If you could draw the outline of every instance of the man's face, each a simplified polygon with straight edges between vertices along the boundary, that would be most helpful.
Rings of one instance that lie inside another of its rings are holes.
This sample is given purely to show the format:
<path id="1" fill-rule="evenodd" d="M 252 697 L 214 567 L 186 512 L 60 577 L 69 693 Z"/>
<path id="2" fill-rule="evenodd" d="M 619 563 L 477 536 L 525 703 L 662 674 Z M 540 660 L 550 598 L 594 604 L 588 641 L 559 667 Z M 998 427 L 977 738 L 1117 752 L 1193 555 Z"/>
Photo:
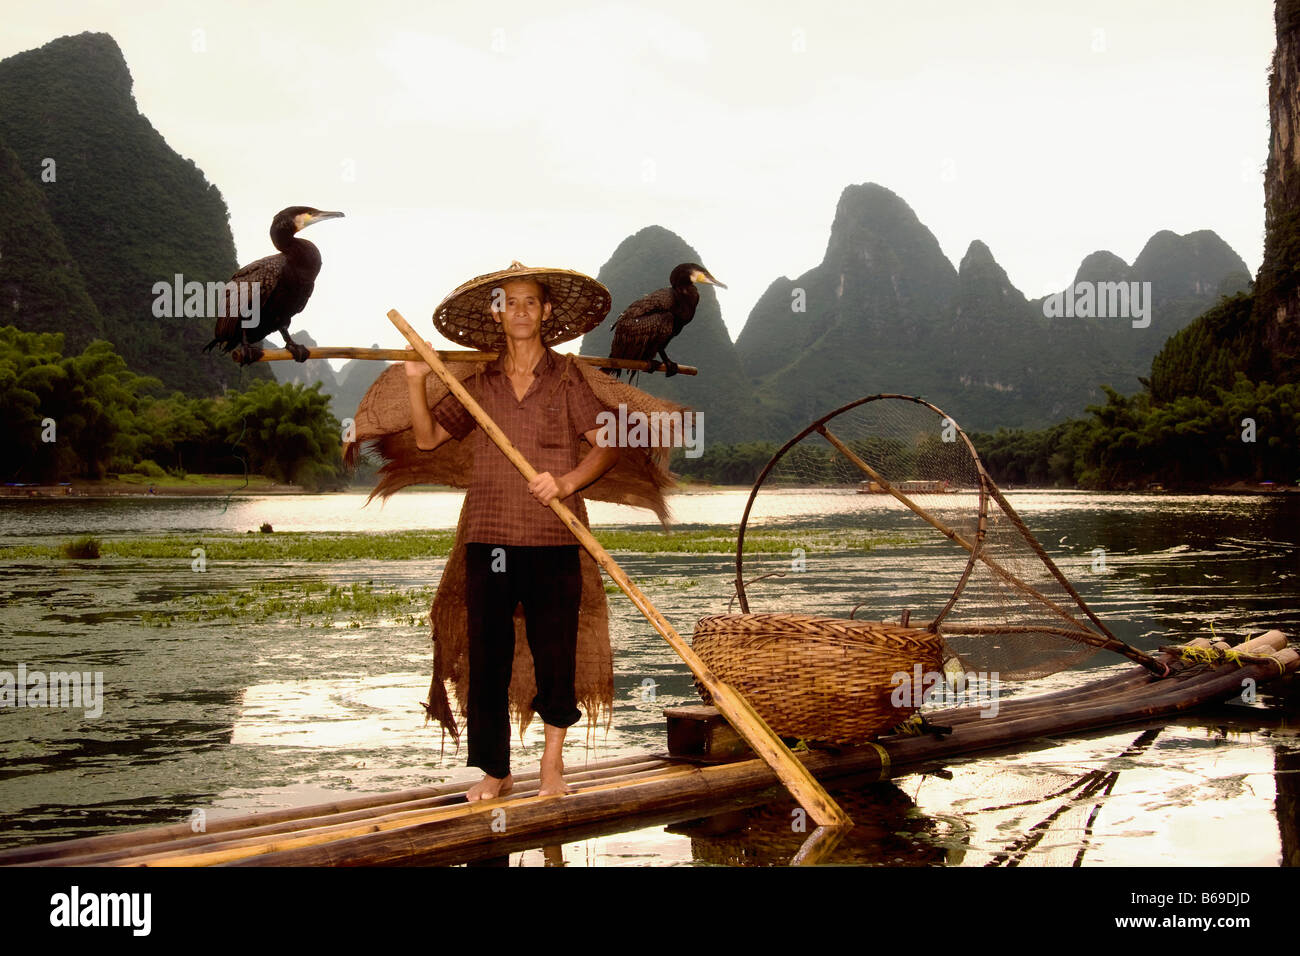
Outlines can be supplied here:
<path id="1" fill-rule="evenodd" d="M 519 341 L 540 338 L 542 321 L 551 315 L 551 303 L 542 304 L 541 291 L 536 280 L 518 279 L 502 283 L 501 290 L 505 311 L 492 313 L 502 325 L 506 337 Z"/>

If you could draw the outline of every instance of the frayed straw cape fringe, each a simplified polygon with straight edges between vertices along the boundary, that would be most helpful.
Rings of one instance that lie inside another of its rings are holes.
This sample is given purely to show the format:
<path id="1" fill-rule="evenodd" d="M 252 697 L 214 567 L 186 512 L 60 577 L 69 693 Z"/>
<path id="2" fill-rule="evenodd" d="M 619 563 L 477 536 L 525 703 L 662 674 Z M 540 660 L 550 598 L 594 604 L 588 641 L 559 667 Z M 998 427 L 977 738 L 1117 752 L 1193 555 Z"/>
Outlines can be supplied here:
<path id="1" fill-rule="evenodd" d="M 404 367 L 395 364 L 382 373 L 364 396 L 355 415 L 356 439 L 344 446 L 345 461 L 354 465 L 363 444 L 371 442 L 384 463 L 369 499 L 386 497 L 411 484 L 436 484 L 467 488 L 472 472 L 471 434 L 465 441 L 450 440 L 432 452 L 419 451 L 414 442 Z M 444 569 L 430 612 L 434 665 L 426 713 L 459 743 L 460 731 L 448 697 L 447 684 L 453 685 L 462 719 L 468 694 L 468 647 L 465 585 L 464 509 L 462 509 L 455 544 Z M 577 648 L 575 692 L 579 704 L 587 714 L 589 730 L 603 719 L 608 727 L 613 708 L 613 672 L 606 597 L 599 567 L 587 552 L 581 549 L 582 591 Z M 583 498 L 649 508 L 666 528 L 670 516 L 663 492 L 674 483 L 667 466 L 671 448 L 624 449 L 616 466 L 581 493 Z M 602 405 L 615 410 L 621 402 L 631 411 L 668 413 L 684 411 L 683 407 L 651 396 L 627 384 L 615 380 L 588 364 L 565 359 L 566 386 L 582 375 Z M 521 734 L 534 716 L 530 704 L 537 690 L 521 609 L 516 608 L 514 620 L 516 643 L 509 697 L 510 709 Z M 431 408 L 447 394 L 447 387 L 434 375 L 426 379 L 426 397 Z M 484 371 L 479 363 L 447 363 L 452 374 L 462 382 Z M 585 506 L 575 512 L 585 526 L 588 522 Z M 591 447 L 583 440 L 580 457 Z"/>

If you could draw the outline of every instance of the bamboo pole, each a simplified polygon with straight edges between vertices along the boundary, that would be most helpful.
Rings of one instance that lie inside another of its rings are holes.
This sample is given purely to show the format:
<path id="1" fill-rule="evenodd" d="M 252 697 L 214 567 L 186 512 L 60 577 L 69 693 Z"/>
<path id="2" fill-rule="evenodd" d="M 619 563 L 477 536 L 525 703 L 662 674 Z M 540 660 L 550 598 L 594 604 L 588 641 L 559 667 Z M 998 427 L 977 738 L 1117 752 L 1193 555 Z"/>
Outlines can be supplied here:
<path id="1" fill-rule="evenodd" d="M 1104 686 L 1095 681 L 1076 687 L 1044 694 L 1027 695 L 998 700 L 998 719 L 1007 719 L 1036 711 L 1073 705 L 1081 701 L 1097 697 L 1097 693 L 1104 693 L 1111 699 L 1133 692 L 1140 692 L 1151 685 L 1153 674 L 1144 668 L 1138 667 L 1106 679 Z M 980 712 L 989 708 L 990 702 L 924 713 L 926 720 L 938 726 L 955 726 L 967 720 L 985 719 Z"/>
<path id="2" fill-rule="evenodd" d="M 1241 653 L 1249 653 L 1258 654 L 1284 650 L 1288 645 L 1288 640 L 1284 633 L 1275 629 L 1237 645 L 1235 650 Z"/>
<path id="3" fill-rule="evenodd" d="M 317 347 L 309 347 L 309 359 L 350 359 L 388 361 L 417 361 L 421 357 L 414 349 L 390 349 L 347 347 Z M 573 355 L 574 359 L 601 368 L 611 368 L 652 373 L 663 370 L 662 363 L 657 362 L 582 355 Z M 445 351 L 441 353 L 446 361 L 487 363 L 495 360 L 500 353 L 488 351 L 463 350 L 459 351 Z M 257 361 L 261 362 L 294 360 L 292 354 L 286 349 L 265 349 Z M 678 374 L 698 376 L 698 368 L 679 364 Z"/>
<path id="4" fill-rule="evenodd" d="M 468 785 L 456 783 L 437 785 L 362 797 L 347 798 L 330 802 L 227 817 L 207 822 L 203 834 L 210 838 L 229 831 L 261 829 L 274 825 L 300 823 L 318 817 L 356 813 L 380 815 L 395 807 L 429 803 L 452 794 L 462 798 Z M 0 866 L 46 860 L 61 865 L 75 857 L 134 852 L 146 847 L 189 840 L 197 836 L 187 822 L 79 838 L 47 844 L 0 851 Z M 639 754 L 633 756 L 590 762 L 569 775 L 569 781 L 595 779 L 617 773 L 626 773 L 628 767 L 667 766 L 671 761 Z M 516 787 L 540 779 L 539 771 L 524 771 L 515 776 Z"/>
<path id="5" fill-rule="evenodd" d="M 241 818 L 241 824 L 219 833 L 188 834 L 176 839 L 139 841 L 135 844 L 94 852 L 66 853 L 33 861 L 33 865 L 81 866 L 94 865 L 128 865 L 145 858 L 211 852 L 237 846 L 256 846 L 352 824 L 355 833 L 368 832 L 364 824 L 406 819 L 451 806 L 450 816 L 471 806 L 465 800 L 466 784 L 448 786 L 442 794 L 425 799 L 391 803 L 369 808 L 340 812 L 331 805 L 318 806 L 318 813 L 278 822 L 261 821 L 257 816 Z M 637 778 L 681 765 L 664 759 L 637 755 L 620 760 L 620 765 L 572 772 L 566 779 L 577 792 L 595 785 Z M 537 794 L 540 774 L 534 772 L 517 778 L 512 798 Z M 526 775 L 532 787 L 518 786 Z"/>
<path id="6" fill-rule="evenodd" d="M 863 472 L 879 483 L 882 488 L 938 531 L 976 557 L 1010 585 L 1043 604 L 1055 613 L 1081 630 L 1075 636 L 1079 641 L 1116 652 L 1140 664 L 1159 676 L 1166 674 L 1168 670 L 1148 655 L 1107 633 L 1103 636 L 1095 634 L 1066 610 L 1013 574 L 962 537 L 959 533 L 945 525 L 896 488 L 849 448 L 823 425 L 815 429 L 829 442 Z"/>
<path id="7" fill-rule="evenodd" d="M 789 791 L 819 826 L 851 825 L 852 821 L 776 735 L 762 718 L 737 692 L 715 677 L 658 610 L 630 579 L 590 532 L 558 498 L 553 498 L 549 506 L 584 547 L 677 653 L 712 696 L 719 710 L 750 745 L 773 769 Z M 397 310 L 389 310 L 388 317 L 494 442 L 529 482 L 538 474 L 454 376 L 448 372 L 435 351 L 424 342 Z"/>
<path id="8" fill-rule="evenodd" d="M 1157 684 L 1163 679 L 1145 668 L 1138 667 L 1107 678 L 1064 690 L 1044 694 L 1022 695 L 998 701 L 998 719 L 1022 714 L 1078 704 L 1102 696 L 1111 701 L 1150 696 L 1159 690 Z M 974 718 L 976 709 L 987 709 L 990 704 L 982 702 L 976 705 L 925 713 L 925 717 L 936 724 L 943 725 Z M 1178 676 L 1181 684 L 1188 679 L 1178 670 L 1180 663 L 1175 656 L 1163 650 L 1158 662 L 1170 665 L 1171 677 Z M 1259 662 L 1266 658 L 1252 658 Z"/>
<path id="9" fill-rule="evenodd" d="M 410 827 L 313 846 L 254 856 L 229 864 L 233 866 L 326 866 L 426 864 L 450 865 L 487 856 L 495 856 L 547 843 L 589 838 L 600 833 L 616 832 L 623 822 L 660 814 L 664 823 L 689 818 L 706 806 L 715 811 L 735 808 L 734 798 L 752 798 L 756 791 L 779 788 L 779 781 L 763 760 L 753 759 L 735 763 L 695 769 L 688 773 L 605 789 L 584 791 L 561 800 L 537 798 L 500 805 L 506 815 L 502 832 L 491 830 L 492 817 L 466 817 L 443 824 Z M 585 836 L 574 835 L 574 830 L 586 830 Z"/>
<path id="10" fill-rule="evenodd" d="M 1150 697 L 1154 683 L 1153 675 L 1144 669 L 1139 669 L 1142 680 L 1126 683 L 1116 677 L 1114 690 L 1090 688 L 1090 692 L 1056 700 L 1026 698 L 1020 702 L 997 702 L 996 719 L 1000 721 L 1010 721 L 1054 714 L 1072 708 L 1084 706 L 1102 699 L 1118 704 Z M 956 732 L 964 726 L 993 719 L 991 705 L 983 702 L 949 712 L 951 717 L 942 712 L 926 713 L 925 718 L 932 724 Z"/>
<path id="11" fill-rule="evenodd" d="M 456 821 L 487 818 L 484 828 L 489 830 L 497 810 L 502 809 L 510 816 L 554 797 L 534 794 L 459 804 L 406 814 L 399 814 L 359 823 L 320 827 L 295 833 L 231 841 L 209 849 L 174 854 L 169 852 L 133 858 L 128 865 L 182 867 L 220 865 L 256 856 L 325 844 L 345 839 L 412 827 L 436 824 L 451 825 Z M 600 782 L 583 788 L 581 794 L 624 788 L 698 772 L 697 768 L 687 765 L 675 765 L 649 774 L 630 785 L 625 778 Z"/>

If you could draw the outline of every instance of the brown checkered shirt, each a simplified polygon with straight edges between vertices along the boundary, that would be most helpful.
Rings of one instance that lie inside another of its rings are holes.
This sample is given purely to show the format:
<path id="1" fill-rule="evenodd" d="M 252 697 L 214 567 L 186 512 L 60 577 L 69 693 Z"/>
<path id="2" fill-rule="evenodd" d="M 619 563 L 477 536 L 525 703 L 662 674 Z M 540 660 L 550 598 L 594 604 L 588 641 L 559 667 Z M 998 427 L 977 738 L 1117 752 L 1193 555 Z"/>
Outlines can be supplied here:
<path id="1" fill-rule="evenodd" d="M 605 409 L 577 370 L 568 367 L 568 361 L 548 348 L 533 370 L 534 378 L 522 400 L 518 400 L 505 369 L 505 352 L 482 372 L 468 377 L 462 384 L 538 472 L 548 472 L 557 480 L 577 466 L 580 459 L 579 439 L 585 432 L 599 427 L 596 416 Z M 528 492 L 528 483 L 454 396 L 448 393 L 433 410 L 434 418 L 454 437 L 462 440 L 474 432 L 472 480 L 466 498 L 466 543 L 538 546 L 577 544 L 573 536 L 550 507 L 541 504 Z M 578 506 L 578 494 L 562 500 L 572 511 Z"/>

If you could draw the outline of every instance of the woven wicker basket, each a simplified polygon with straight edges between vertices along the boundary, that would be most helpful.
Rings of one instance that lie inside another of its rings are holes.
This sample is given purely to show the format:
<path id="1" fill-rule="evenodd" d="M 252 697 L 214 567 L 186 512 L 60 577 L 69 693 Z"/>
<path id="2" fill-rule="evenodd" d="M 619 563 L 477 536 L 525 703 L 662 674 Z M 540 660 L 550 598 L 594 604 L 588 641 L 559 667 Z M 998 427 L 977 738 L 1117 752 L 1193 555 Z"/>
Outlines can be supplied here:
<path id="1" fill-rule="evenodd" d="M 901 684 L 894 676 L 903 672 L 911 683 L 917 663 L 925 674 L 942 669 L 941 639 L 932 633 L 898 625 L 791 614 L 734 614 L 705 617 L 697 623 L 693 643 L 694 651 L 717 677 L 745 697 L 778 735 L 837 744 L 860 744 L 908 719 L 916 710 L 911 692 L 899 707 L 891 699 Z M 713 703 L 709 695 L 696 683 L 706 703 Z"/>

